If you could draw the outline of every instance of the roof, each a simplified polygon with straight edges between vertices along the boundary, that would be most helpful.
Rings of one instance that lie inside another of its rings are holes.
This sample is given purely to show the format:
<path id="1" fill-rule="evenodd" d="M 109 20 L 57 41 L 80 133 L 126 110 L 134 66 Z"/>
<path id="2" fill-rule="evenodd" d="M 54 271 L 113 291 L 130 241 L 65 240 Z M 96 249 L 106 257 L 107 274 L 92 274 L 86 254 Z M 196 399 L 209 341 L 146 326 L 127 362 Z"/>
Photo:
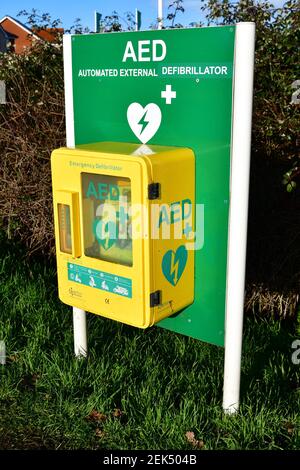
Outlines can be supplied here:
<path id="1" fill-rule="evenodd" d="M 36 34 L 28 27 L 19 21 L 8 15 L 5 15 L 0 21 L 0 25 L 5 20 L 9 20 L 14 23 L 18 26 L 24 30 L 29 34 L 33 36 L 37 39 L 41 39 L 41 37 Z"/>
<path id="2" fill-rule="evenodd" d="M 64 33 L 64 29 L 62 28 L 45 28 L 37 29 L 39 28 L 34 28 L 33 31 L 41 38 L 47 41 L 51 42 L 55 40 L 59 34 L 63 34 Z"/>

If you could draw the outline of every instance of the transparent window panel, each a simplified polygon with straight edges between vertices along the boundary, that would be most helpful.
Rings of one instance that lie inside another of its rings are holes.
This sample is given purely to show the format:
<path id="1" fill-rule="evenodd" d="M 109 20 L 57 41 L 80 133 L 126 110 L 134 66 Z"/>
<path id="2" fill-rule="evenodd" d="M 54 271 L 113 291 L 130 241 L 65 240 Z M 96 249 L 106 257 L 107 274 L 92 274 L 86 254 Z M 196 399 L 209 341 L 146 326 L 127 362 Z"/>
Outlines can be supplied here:
<path id="1" fill-rule="evenodd" d="M 65 253 L 72 254 L 72 246 L 71 227 L 70 206 L 65 204 L 58 204 L 58 215 L 59 231 L 60 251 Z"/>
<path id="2" fill-rule="evenodd" d="M 84 252 L 86 256 L 124 265 L 132 266 L 133 262 L 132 257 L 132 224 L 130 212 L 131 206 L 131 184 L 129 178 L 110 176 L 98 174 L 82 173 L 82 205 L 84 241 Z"/>

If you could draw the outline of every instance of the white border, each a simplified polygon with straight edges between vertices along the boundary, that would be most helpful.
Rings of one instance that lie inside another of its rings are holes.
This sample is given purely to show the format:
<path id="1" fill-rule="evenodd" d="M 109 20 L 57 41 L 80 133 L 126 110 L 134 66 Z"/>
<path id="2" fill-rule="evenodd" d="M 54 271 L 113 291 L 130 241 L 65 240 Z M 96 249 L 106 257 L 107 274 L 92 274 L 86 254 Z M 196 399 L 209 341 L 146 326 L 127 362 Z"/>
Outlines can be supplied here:
<path id="1" fill-rule="evenodd" d="M 66 132 L 66 141 L 67 147 L 74 148 L 75 146 L 74 120 L 73 89 L 72 64 L 72 35 L 63 35 L 63 51 L 64 73 L 65 106 Z"/>
<path id="2" fill-rule="evenodd" d="M 246 254 L 248 211 L 249 181 L 250 168 L 252 109 L 255 41 L 255 23 L 244 22 L 236 24 L 235 40 L 232 129 L 231 160 L 230 191 L 229 226 L 228 233 L 227 270 L 226 303 L 225 332 L 225 353 L 224 376 L 223 409 L 228 413 L 235 413 L 238 409 L 239 403 L 241 363 L 244 298 Z"/>

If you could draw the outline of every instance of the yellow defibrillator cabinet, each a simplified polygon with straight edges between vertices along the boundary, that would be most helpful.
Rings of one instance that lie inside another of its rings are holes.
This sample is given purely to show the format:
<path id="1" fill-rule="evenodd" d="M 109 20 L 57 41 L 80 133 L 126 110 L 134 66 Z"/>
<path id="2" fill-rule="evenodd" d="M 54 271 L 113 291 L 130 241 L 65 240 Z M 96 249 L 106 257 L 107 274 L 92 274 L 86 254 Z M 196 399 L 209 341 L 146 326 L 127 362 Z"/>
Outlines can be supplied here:
<path id="1" fill-rule="evenodd" d="M 125 143 L 102 142 L 54 150 L 51 157 L 59 297 L 64 303 L 134 326 L 145 328 L 178 311 L 194 301 L 194 218 L 195 162 L 192 150 L 185 148 L 147 146 Z"/>

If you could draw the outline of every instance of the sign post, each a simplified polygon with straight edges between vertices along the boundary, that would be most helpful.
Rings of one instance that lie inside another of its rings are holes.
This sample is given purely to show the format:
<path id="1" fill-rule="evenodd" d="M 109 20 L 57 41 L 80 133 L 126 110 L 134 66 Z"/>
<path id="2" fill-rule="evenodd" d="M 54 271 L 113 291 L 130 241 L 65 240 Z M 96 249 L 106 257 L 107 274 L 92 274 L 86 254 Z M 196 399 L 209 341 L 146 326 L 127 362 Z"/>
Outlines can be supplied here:
<path id="1" fill-rule="evenodd" d="M 195 281 L 195 298 L 193 303 L 174 316 L 166 318 L 158 323 L 160 327 L 220 346 L 225 346 L 224 392 L 223 407 L 227 413 L 237 412 L 239 401 L 247 224 L 254 54 L 255 23 L 240 23 L 234 26 L 131 32 L 114 35 L 77 35 L 64 37 L 64 56 L 67 144 L 69 148 L 95 142 L 124 142 L 140 144 L 140 153 L 151 152 L 151 145 L 187 147 L 193 150 L 195 157 L 195 175 L 196 189 L 195 200 L 196 222 Z M 85 355 L 86 349 L 85 311 L 76 309 L 74 313 L 75 347 L 76 354 Z M 159 1 L 159 18 L 162 19 L 162 1 Z"/>
<path id="2" fill-rule="evenodd" d="M 101 26 L 102 14 L 98 13 L 100 12 L 95 11 L 94 16 L 95 14 L 94 18 L 95 22 L 95 27 L 94 29 L 95 33 L 100 33 L 101 31 Z"/>
<path id="3" fill-rule="evenodd" d="M 136 10 L 135 15 L 135 21 L 136 31 L 139 31 L 141 28 L 142 15 L 141 10 L 140 12 L 137 8 Z"/>
<path id="4" fill-rule="evenodd" d="M 230 204 L 229 215 L 227 274 L 225 332 L 225 355 L 224 376 L 223 409 L 229 414 L 235 413 L 239 406 L 241 366 L 244 298 L 246 255 L 248 210 L 249 184 L 251 149 L 252 103 L 253 87 L 254 65 L 255 23 L 243 23 L 236 26 L 235 53 L 234 98 L 233 109 L 233 130 L 231 150 Z"/>
<path id="5" fill-rule="evenodd" d="M 73 100 L 72 71 L 71 35 L 64 35 L 63 39 L 64 61 L 64 82 L 65 98 L 66 120 L 66 144 L 68 148 L 75 148 L 74 123 Z M 86 311 L 73 307 L 73 323 L 74 345 L 74 352 L 76 357 L 86 357 L 88 352 L 87 343 Z"/>
<path id="6" fill-rule="evenodd" d="M 158 28 L 160 31 L 163 27 L 163 0 L 158 0 Z"/>

